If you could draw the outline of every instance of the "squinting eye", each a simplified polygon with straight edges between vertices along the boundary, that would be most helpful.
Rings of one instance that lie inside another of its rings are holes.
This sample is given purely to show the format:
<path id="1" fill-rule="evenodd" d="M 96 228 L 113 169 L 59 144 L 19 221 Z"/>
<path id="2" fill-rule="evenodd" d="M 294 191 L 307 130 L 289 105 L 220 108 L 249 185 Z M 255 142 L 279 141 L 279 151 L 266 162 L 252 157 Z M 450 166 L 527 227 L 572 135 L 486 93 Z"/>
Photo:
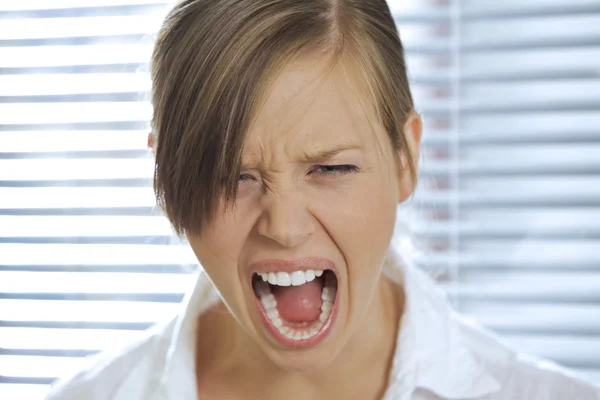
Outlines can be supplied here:
<path id="1" fill-rule="evenodd" d="M 252 175 L 248 174 L 241 174 L 238 179 L 238 183 L 240 184 L 254 180 L 254 178 Z"/>
<path id="2" fill-rule="evenodd" d="M 322 175 L 343 175 L 358 172 L 359 168 L 354 165 L 316 165 L 309 173 L 316 173 Z"/>

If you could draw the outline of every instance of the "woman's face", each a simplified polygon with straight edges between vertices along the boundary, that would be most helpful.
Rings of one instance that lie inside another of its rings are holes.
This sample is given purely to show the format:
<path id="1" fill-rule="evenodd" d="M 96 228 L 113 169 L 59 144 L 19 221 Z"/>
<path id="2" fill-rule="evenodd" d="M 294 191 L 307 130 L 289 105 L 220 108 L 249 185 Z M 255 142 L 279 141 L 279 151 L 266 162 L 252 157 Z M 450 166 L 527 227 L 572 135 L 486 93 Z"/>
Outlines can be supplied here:
<path id="1" fill-rule="evenodd" d="M 199 236 L 188 235 L 192 248 L 236 321 L 270 360 L 284 369 L 297 371 L 324 367 L 330 364 L 364 323 L 370 303 L 378 286 L 381 268 L 394 229 L 397 204 L 411 193 L 408 169 L 397 164 L 387 136 L 365 98 L 339 69 L 325 75 L 323 65 L 313 59 L 305 59 L 288 65 L 275 82 L 251 127 L 245 143 L 238 192 L 234 208 L 221 206 L 213 220 Z"/>

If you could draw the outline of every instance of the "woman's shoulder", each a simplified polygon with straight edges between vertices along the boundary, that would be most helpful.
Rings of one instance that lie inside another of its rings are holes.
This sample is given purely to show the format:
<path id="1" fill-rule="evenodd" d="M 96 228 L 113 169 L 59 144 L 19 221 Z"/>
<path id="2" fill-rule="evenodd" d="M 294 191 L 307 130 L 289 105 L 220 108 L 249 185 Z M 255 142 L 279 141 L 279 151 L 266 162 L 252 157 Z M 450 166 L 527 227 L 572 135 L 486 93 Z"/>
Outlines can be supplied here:
<path id="1" fill-rule="evenodd" d="M 516 351 L 506 344 L 499 336 L 471 320 L 457 315 L 456 321 L 459 325 L 464 343 L 476 359 L 498 382 L 501 388 L 496 397 L 490 396 L 489 400 L 511 399 L 521 400 L 600 400 L 600 388 L 593 385 L 576 376 L 573 372 L 550 361 Z"/>
<path id="2" fill-rule="evenodd" d="M 141 338 L 122 349 L 103 352 L 90 358 L 86 363 L 85 367 L 70 377 L 62 378 L 54 384 L 45 400 L 71 400 L 80 399 L 103 400 L 118 400 L 125 399 L 130 400 L 147 399 L 149 392 L 152 388 L 149 382 L 158 382 L 156 375 L 161 373 L 169 342 L 170 334 L 174 325 L 173 321 L 170 323 L 151 330 Z"/>

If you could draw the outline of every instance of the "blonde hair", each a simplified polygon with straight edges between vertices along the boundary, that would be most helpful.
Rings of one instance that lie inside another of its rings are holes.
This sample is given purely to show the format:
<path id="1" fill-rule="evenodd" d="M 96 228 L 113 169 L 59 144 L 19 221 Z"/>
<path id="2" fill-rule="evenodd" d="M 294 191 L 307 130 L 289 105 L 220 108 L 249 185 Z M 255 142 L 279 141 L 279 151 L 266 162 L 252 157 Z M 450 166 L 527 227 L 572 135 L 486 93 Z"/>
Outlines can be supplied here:
<path id="1" fill-rule="evenodd" d="M 333 65 L 340 61 L 354 63 L 372 97 L 380 122 L 387 132 L 393 149 L 404 150 L 414 183 L 417 169 L 402 127 L 414 105 L 408 82 L 403 47 L 392 16 L 385 0 L 184 0 L 175 5 L 165 19 L 157 37 L 151 63 L 153 117 L 152 129 L 156 138 L 154 188 L 157 199 L 178 234 L 199 233 L 209 223 L 222 196 L 231 204 L 235 196 L 245 135 L 269 84 L 286 63 L 298 57 L 313 52 L 330 56 Z"/>

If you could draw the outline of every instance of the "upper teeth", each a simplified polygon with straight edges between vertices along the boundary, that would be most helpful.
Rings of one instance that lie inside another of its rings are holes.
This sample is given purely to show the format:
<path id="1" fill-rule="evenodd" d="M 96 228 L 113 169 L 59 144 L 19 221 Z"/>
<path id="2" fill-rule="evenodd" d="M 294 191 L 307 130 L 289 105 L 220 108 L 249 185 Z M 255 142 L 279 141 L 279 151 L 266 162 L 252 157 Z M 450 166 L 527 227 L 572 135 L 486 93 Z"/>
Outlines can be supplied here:
<path id="1" fill-rule="evenodd" d="M 313 281 L 315 277 L 319 277 L 323 274 L 323 270 L 299 270 L 291 273 L 283 272 L 271 272 L 267 273 L 265 272 L 259 274 L 264 282 L 268 282 L 272 285 L 283 286 L 298 286 L 302 285 L 307 282 Z"/>

